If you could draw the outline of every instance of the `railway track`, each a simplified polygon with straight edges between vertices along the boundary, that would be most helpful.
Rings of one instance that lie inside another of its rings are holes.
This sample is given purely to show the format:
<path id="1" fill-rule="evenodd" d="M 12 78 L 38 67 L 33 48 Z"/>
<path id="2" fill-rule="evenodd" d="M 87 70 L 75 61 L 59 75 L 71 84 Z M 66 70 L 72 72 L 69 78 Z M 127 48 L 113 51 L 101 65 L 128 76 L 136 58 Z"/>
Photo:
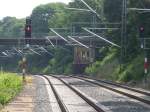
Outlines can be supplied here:
<path id="1" fill-rule="evenodd" d="M 97 84 L 100 82 L 97 82 L 94 80 L 81 77 L 65 76 L 61 75 L 59 76 L 55 76 L 58 77 L 66 83 L 71 86 L 71 87 L 76 88 L 81 91 L 81 92 L 85 94 L 92 99 L 96 100 L 98 105 L 101 104 L 105 107 L 109 109 L 110 111 L 115 112 L 149 112 L 150 110 L 149 103 L 147 103 L 147 101 L 140 100 L 140 96 L 139 99 L 135 98 L 139 96 L 137 96 L 133 97 L 127 95 L 123 93 L 116 89 L 120 88 L 118 87 L 112 88 L 117 90 L 111 90 L 113 89 L 109 86 L 110 87 L 104 87 L 107 85 L 103 83 L 101 84 Z M 150 97 L 148 96 L 145 98 L 147 99 Z M 141 96 L 141 93 L 138 93 L 138 95 L 140 94 Z M 130 94 L 130 93 L 131 92 L 127 93 Z M 132 94 L 131 94 L 132 96 L 134 95 Z"/>
<path id="2" fill-rule="evenodd" d="M 84 106 L 81 108 L 80 106 L 78 107 L 82 109 L 79 111 L 82 112 L 83 108 L 87 108 L 88 105 L 91 110 L 86 111 L 87 112 L 89 111 L 90 112 L 106 112 L 106 109 L 107 111 L 108 112 L 112 112 L 105 108 L 105 110 L 103 107 L 103 110 L 100 106 L 100 105 L 95 104 L 95 103 L 84 95 L 74 88 L 65 82 L 66 81 L 61 80 L 61 78 L 54 76 L 47 76 L 43 75 L 42 77 L 46 79 L 49 83 L 56 98 L 60 108 L 62 112 L 70 112 L 69 107 L 65 101 L 62 97 L 62 95 L 60 95 L 60 91 L 57 90 L 59 90 L 57 86 L 64 86 L 62 87 L 66 86 L 68 88 L 78 96 L 79 98 L 87 103 L 85 107 L 85 103 Z M 57 84 L 51 81 L 54 77 L 56 81 L 56 79 L 58 80 L 63 83 L 61 83 Z M 75 110 L 71 110 L 74 112 L 75 112 Z M 79 112 L 77 109 L 76 112 Z M 69 94 L 71 93 L 66 93 Z M 83 112 L 86 112 L 84 111 Z"/>
<path id="3" fill-rule="evenodd" d="M 119 85 L 119 84 L 106 81 L 91 79 L 86 77 L 70 76 L 71 77 L 77 78 L 88 82 L 94 84 L 105 88 L 121 94 L 122 94 L 131 98 L 133 98 L 140 101 L 145 103 L 149 105 L 150 105 L 150 92 L 148 91 L 144 91 L 129 87 L 123 85 Z"/>
<path id="4" fill-rule="evenodd" d="M 149 96 L 150 96 L 150 91 L 148 91 L 140 89 L 130 87 L 126 85 L 124 85 L 120 83 L 116 83 L 111 81 L 100 80 L 94 79 L 96 78 L 91 78 L 86 76 L 82 76 L 78 77 L 76 76 L 74 77 L 80 78 L 81 77 L 82 78 L 95 80 L 95 81 L 104 83 L 116 86 L 126 89 L 136 92 Z"/>
<path id="5" fill-rule="evenodd" d="M 48 77 L 43 75 L 43 77 L 47 80 L 50 85 L 55 96 L 60 108 L 62 112 L 69 112 L 66 107 L 59 95 L 58 93 L 52 84 Z"/>

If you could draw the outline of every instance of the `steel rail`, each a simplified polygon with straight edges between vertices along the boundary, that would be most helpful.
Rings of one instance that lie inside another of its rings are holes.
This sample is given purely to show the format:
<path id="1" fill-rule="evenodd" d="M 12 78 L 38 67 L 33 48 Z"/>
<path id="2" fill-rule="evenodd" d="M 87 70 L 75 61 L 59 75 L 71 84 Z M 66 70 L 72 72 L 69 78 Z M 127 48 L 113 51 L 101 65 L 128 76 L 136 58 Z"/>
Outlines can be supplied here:
<path id="1" fill-rule="evenodd" d="M 69 112 L 65 105 L 60 97 L 58 93 L 54 87 L 50 80 L 47 76 L 41 75 L 43 77 L 48 81 L 50 85 L 55 96 L 60 108 L 62 112 Z"/>
<path id="2" fill-rule="evenodd" d="M 84 100 L 98 112 L 107 112 L 105 111 L 101 108 L 99 107 L 101 106 L 99 106 L 92 101 L 80 92 L 71 86 L 60 78 L 56 76 L 53 75 L 51 76 L 59 80 L 63 83 L 69 88 L 73 91 L 80 97 Z"/>
<path id="3" fill-rule="evenodd" d="M 136 96 L 122 91 L 120 90 L 118 90 L 109 86 L 104 85 L 99 83 L 100 82 L 94 82 L 89 80 L 82 77 L 74 76 L 69 76 L 71 77 L 80 79 L 90 83 L 93 84 L 103 87 L 110 90 L 121 94 L 129 97 L 137 100 L 145 103 L 150 105 L 150 101 Z"/>
<path id="4" fill-rule="evenodd" d="M 90 80 L 91 79 L 99 82 L 106 83 L 107 84 L 116 86 L 126 89 L 136 92 L 149 96 L 150 96 L 150 92 L 143 91 L 135 88 L 129 87 L 120 83 L 118 83 L 110 81 L 106 81 L 93 78 L 85 76 L 80 76 L 80 77 L 86 78 Z M 77 76 L 76 75 L 76 77 L 77 77 Z"/>

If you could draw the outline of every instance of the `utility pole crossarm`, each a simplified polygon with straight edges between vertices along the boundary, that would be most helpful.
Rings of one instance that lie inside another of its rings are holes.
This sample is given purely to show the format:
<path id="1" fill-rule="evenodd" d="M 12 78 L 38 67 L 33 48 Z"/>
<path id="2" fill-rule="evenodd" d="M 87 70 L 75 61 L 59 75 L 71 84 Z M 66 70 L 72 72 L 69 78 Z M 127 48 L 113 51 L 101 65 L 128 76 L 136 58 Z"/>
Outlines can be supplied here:
<path id="1" fill-rule="evenodd" d="M 14 47 L 13 49 L 19 54 L 22 56 L 21 50 L 18 50 Z"/>
<path id="2" fill-rule="evenodd" d="M 3 55 L 8 56 L 9 56 L 6 52 L 2 52 Z"/>
<path id="3" fill-rule="evenodd" d="M 128 8 L 128 10 L 139 11 L 150 11 L 150 9 L 143 8 L 145 9 L 139 8 Z"/>
<path id="4" fill-rule="evenodd" d="M 23 51 L 19 50 L 18 51 L 23 54 Z"/>
<path id="5" fill-rule="evenodd" d="M 66 9 L 78 11 L 82 11 L 93 12 L 90 10 L 86 9 L 74 8 L 65 7 Z"/>
<path id="6" fill-rule="evenodd" d="M 31 51 L 36 54 L 41 56 L 41 54 L 37 52 L 30 48 Z"/>
<path id="7" fill-rule="evenodd" d="M 68 43 L 70 43 L 70 42 L 58 33 L 53 29 L 51 27 L 50 30 L 62 39 Z"/>
<path id="8" fill-rule="evenodd" d="M 53 56 L 53 54 L 51 53 L 43 47 L 40 47 L 40 49 Z"/>
<path id="9" fill-rule="evenodd" d="M 67 37 L 69 38 L 77 43 L 82 46 L 88 49 L 90 48 L 88 46 L 83 44 L 77 40 L 75 39 L 70 36 Z"/>
<path id="10" fill-rule="evenodd" d="M 101 39 L 102 40 L 103 40 L 108 43 L 119 48 L 122 48 L 120 46 L 104 38 L 98 35 L 91 31 L 86 28 L 83 28 L 84 30 L 97 37 Z"/>
<path id="11" fill-rule="evenodd" d="M 7 56 L 0 56 L 0 58 L 10 58 Z"/>
<path id="12" fill-rule="evenodd" d="M 117 30 L 121 28 L 89 28 L 87 29 L 99 30 Z"/>
<path id="13" fill-rule="evenodd" d="M 98 14 L 97 13 L 94 9 L 89 6 L 84 0 L 80 0 L 85 6 L 86 4 L 86 7 L 90 10 L 92 10 L 90 11 L 94 13 L 99 17 L 101 16 Z"/>
<path id="14" fill-rule="evenodd" d="M 7 50 L 5 52 L 11 56 L 12 56 L 12 53 Z"/>
<path id="15" fill-rule="evenodd" d="M 55 47 L 51 40 L 47 37 L 46 38 L 50 43 L 53 47 Z"/>

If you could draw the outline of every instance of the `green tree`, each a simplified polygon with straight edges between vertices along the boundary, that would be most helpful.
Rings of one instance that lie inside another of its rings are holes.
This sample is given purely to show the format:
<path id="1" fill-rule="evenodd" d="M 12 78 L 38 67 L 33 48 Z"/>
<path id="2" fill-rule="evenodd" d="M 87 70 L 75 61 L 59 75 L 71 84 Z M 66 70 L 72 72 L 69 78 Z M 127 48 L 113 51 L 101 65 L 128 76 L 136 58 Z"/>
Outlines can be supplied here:
<path id="1" fill-rule="evenodd" d="M 7 37 L 11 38 L 9 37 L 13 38 L 22 37 L 24 36 L 24 19 L 19 19 L 21 20 L 14 18 L 16 17 L 5 17 L 2 21 L 1 19 L 0 26 L 0 37 L 1 37 L 5 38 L 3 37 L 9 38 Z"/>
<path id="2" fill-rule="evenodd" d="M 58 11 L 60 11 L 64 6 L 64 4 L 60 3 L 51 3 L 49 4 L 43 5 L 37 6 L 37 7 L 33 9 L 31 16 L 32 22 L 32 28 L 33 36 L 38 37 L 44 36 L 48 35 L 49 32 L 48 21 L 52 16 L 53 15 Z"/>

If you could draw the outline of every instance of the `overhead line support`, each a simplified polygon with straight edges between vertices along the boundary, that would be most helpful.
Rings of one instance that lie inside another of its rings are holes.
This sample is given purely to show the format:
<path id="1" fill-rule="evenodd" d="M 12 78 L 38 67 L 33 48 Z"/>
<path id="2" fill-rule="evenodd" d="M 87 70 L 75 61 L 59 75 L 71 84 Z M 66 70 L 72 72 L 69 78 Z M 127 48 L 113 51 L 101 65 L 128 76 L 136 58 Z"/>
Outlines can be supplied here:
<path id="1" fill-rule="evenodd" d="M 53 29 L 51 27 L 50 30 L 62 39 L 68 43 L 70 43 L 70 42 L 58 33 Z"/>
<path id="2" fill-rule="evenodd" d="M 69 38 L 77 43 L 82 46 L 88 49 L 90 48 L 86 45 L 73 38 L 70 36 L 67 37 Z"/>
<path id="3" fill-rule="evenodd" d="M 104 38 L 98 35 L 91 31 L 86 28 L 83 28 L 84 30 L 95 36 L 108 43 L 119 48 L 122 48 L 120 46 Z"/>

